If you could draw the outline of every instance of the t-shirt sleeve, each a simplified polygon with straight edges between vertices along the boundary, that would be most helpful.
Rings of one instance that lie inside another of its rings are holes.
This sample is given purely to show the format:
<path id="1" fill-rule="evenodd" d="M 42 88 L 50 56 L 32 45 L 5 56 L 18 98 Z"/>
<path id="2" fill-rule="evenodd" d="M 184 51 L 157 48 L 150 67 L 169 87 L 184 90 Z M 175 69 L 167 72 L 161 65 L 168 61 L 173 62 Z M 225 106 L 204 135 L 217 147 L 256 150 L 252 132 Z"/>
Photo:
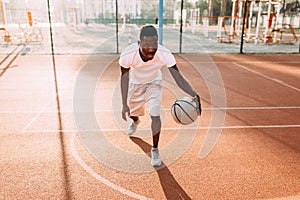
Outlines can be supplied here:
<path id="1" fill-rule="evenodd" d="M 134 56 L 136 51 L 138 48 L 138 47 L 137 43 L 133 43 L 135 44 L 132 44 L 125 48 L 123 52 L 121 54 L 119 59 L 119 63 L 122 67 L 126 68 L 130 68 L 132 64 L 133 56 Z"/>
<path id="2" fill-rule="evenodd" d="M 176 62 L 175 58 L 173 54 L 169 52 L 169 53 L 166 60 L 167 63 L 166 64 L 167 67 L 171 67 L 175 65 L 176 63 Z"/>
<path id="3" fill-rule="evenodd" d="M 161 58 L 164 62 L 164 65 L 167 67 L 171 67 L 175 65 L 176 64 L 176 60 L 174 56 L 167 48 L 163 47 L 161 49 Z"/>
<path id="4" fill-rule="evenodd" d="M 128 62 L 128 56 L 126 56 L 126 53 L 125 56 L 123 52 L 120 56 L 119 61 L 119 65 L 125 68 L 130 68 L 130 66 Z M 127 57 L 127 59 L 125 58 Z"/>

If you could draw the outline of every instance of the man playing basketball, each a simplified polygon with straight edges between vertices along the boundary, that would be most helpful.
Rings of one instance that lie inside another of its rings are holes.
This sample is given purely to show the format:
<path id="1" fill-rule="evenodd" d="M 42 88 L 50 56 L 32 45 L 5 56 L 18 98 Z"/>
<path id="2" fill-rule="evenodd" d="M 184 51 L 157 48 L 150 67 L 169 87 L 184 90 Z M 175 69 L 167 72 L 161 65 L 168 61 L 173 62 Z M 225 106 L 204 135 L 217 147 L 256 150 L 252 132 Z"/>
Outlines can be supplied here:
<path id="1" fill-rule="evenodd" d="M 162 77 L 161 68 L 167 66 L 177 85 L 185 92 L 190 95 L 197 104 L 198 105 L 199 115 L 201 115 L 201 105 L 199 96 L 181 74 L 176 65 L 176 60 L 169 50 L 158 44 L 158 36 L 156 28 L 151 25 L 146 25 L 141 28 L 138 42 L 129 46 L 121 53 L 119 61 L 121 68 L 121 90 L 123 107 L 122 112 L 122 118 L 127 121 L 127 113 L 132 120 L 132 122 L 128 129 L 129 136 L 135 132 L 140 121 L 139 116 L 144 116 L 144 103 L 148 103 L 151 120 L 151 128 L 153 141 L 153 145 L 151 151 L 151 162 L 152 166 L 161 166 L 161 160 L 158 149 L 158 145 L 161 128 L 161 123 L 160 112 L 162 97 Z"/>

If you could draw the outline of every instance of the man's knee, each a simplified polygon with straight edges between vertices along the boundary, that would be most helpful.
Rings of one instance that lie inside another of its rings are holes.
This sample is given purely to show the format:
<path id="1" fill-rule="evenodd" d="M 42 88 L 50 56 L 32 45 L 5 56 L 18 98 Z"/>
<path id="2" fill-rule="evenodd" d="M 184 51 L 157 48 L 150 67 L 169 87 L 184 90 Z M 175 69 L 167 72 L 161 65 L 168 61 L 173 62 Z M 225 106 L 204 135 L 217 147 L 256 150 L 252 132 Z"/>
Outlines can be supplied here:
<path id="1" fill-rule="evenodd" d="M 152 127 L 155 127 L 159 129 L 161 128 L 161 120 L 160 116 L 151 116 L 152 122 Z"/>
<path id="2" fill-rule="evenodd" d="M 151 117 L 152 121 L 160 121 L 160 115 L 156 116 L 152 116 L 151 114 Z"/>
<path id="3" fill-rule="evenodd" d="M 160 116 L 151 116 L 152 121 L 151 126 L 153 136 L 154 135 L 159 134 L 161 130 L 161 120 Z"/>

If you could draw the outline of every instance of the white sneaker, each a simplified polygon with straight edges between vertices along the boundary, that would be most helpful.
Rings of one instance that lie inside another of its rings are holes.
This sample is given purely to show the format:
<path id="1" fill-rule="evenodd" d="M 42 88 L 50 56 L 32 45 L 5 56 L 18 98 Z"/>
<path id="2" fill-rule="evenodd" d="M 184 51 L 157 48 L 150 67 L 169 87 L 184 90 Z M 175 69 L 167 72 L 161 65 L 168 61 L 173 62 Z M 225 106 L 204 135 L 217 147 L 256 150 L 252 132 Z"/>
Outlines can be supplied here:
<path id="1" fill-rule="evenodd" d="M 161 159 L 160 157 L 158 148 L 156 148 L 152 147 L 151 152 L 151 165 L 154 166 L 160 166 L 161 164 Z"/>
<path id="2" fill-rule="evenodd" d="M 140 122 L 140 120 L 136 120 L 138 121 L 132 121 L 132 122 L 127 131 L 128 133 L 128 135 L 132 135 L 136 130 L 138 125 Z"/>

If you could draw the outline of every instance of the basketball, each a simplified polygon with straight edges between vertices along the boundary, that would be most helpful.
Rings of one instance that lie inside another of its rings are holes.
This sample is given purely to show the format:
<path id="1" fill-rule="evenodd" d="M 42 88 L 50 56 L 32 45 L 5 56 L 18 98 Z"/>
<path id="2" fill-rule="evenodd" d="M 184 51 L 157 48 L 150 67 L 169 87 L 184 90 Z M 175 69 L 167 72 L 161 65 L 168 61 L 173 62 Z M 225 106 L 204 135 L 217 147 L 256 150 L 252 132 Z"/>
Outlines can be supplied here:
<path id="1" fill-rule="evenodd" d="M 188 97 L 178 98 L 172 105 L 171 108 L 171 114 L 175 122 L 176 122 L 183 125 L 188 125 L 192 123 L 197 119 L 198 115 L 197 106 L 196 102 L 192 101 L 192 99 Z"/>

